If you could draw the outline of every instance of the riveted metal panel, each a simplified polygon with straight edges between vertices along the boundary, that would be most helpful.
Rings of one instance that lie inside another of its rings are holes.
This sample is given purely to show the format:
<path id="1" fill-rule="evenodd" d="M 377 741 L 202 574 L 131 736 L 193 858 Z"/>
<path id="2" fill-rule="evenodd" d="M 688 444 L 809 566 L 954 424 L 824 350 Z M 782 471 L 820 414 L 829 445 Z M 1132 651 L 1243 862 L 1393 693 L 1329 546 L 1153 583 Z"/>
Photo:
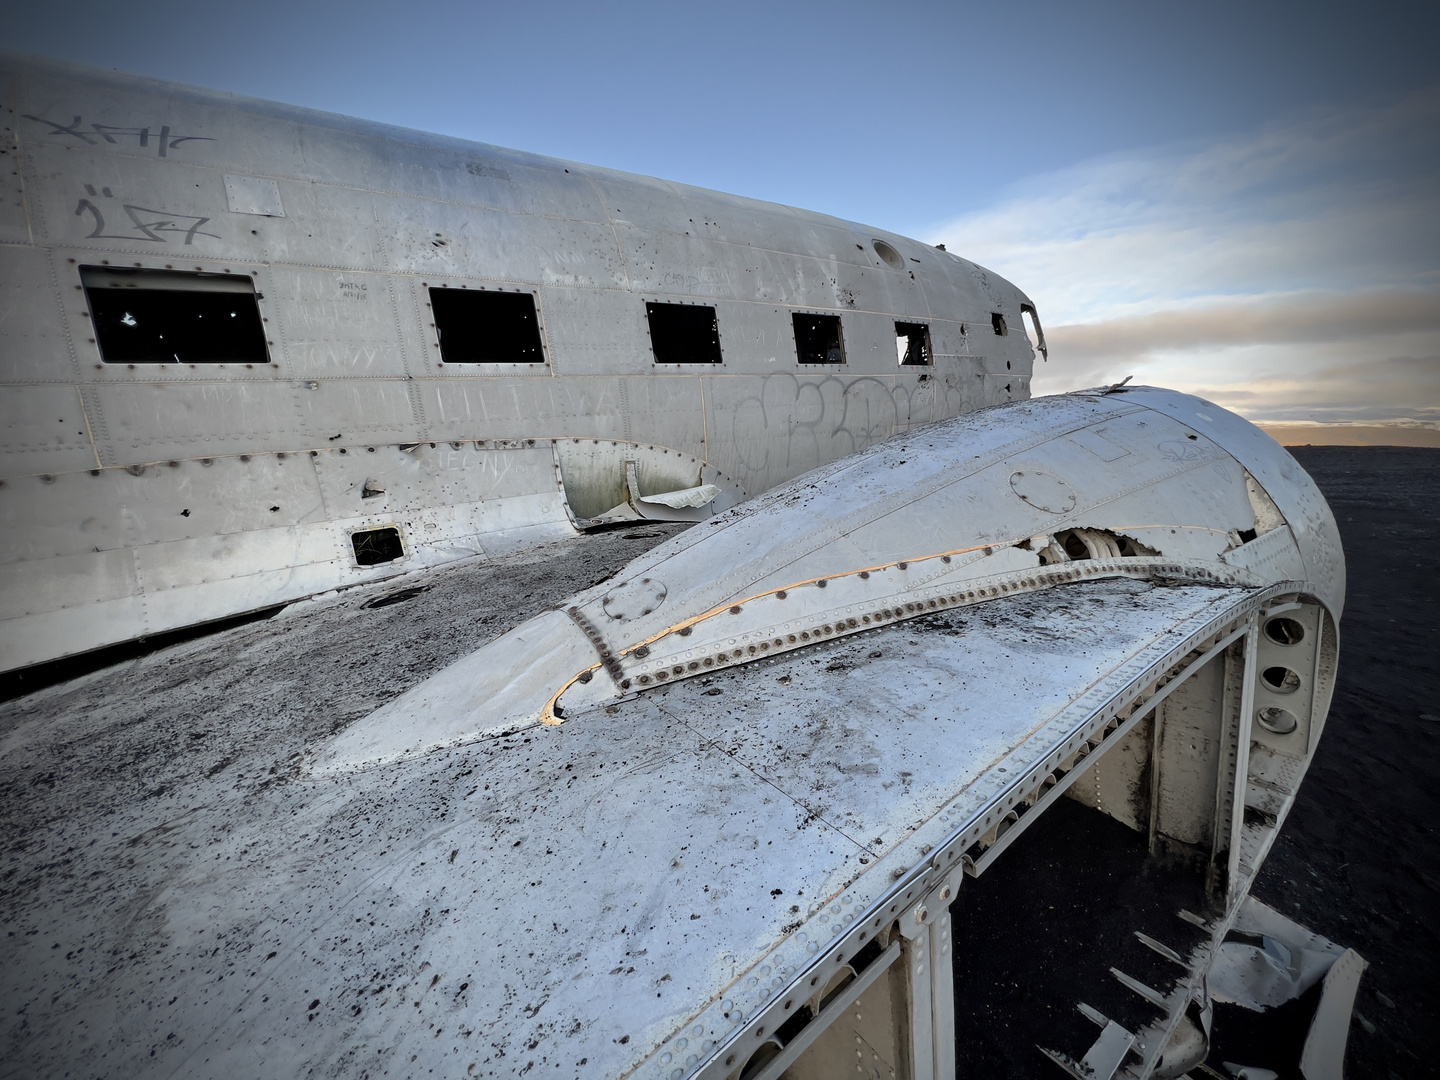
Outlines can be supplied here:
<path id="1" fill-rule="evenodd" d="M 285 217 L 284 209 L 277 182 L 271 179 L 231 174 L 225 174 L 224 179 L 229 211 L 233 213 L 270 217 Z"/>
<path id="2" fill-rule="evenodd" d="M 4 587 L 0 591 L 0 618 L 9 619 L 67 609 L 83 608 L 96 602 L 127 598 L 136 588 L 133 554 L 126 549 L 112 549 L 107 551 L 61 556 L 4 565 Z M 23 644 L 17 640 L 12 643 L 18 648 Z"/>
<path id="3" fill-rule="evenodd" d="M 334 434 L 343 434 L 345 442 L 353 445 L 357 442 L 401 442 L 421 439 L 423 432 L 412 407 L 408 383 L 401 379 L 321 381 L 310 387 L 296 391 L 309 444 L 318 445 L 330 441 Z"/>
<path id="4" fill-rule="evenodd" d="M 538 378 L 521 376 L 474 380 L 442 379 L 423 381 L 418 387 L 434 438 L 523 440 L 529 438 L 559 436 L 624 437 L 626 431 L 623 380 L 614 378 Z M 547 418 L 542 426 L 532 419 L 538 416 Z"/>
<path id="5" fill-rule="evenodd" d="M 396 333 L 396 321 L 385 278 L 377 274 L 328 270 L 308 270 L 284 267 L 271 271 L 266 295 L 267 305 L 282 311 L 287 371 L 293 378 L 326 379 L 402 378 L 406 372 Z"/>
<path id="6" fill-rule="evenodd" d="M 195 381 L 181 383 L 163 382 L 95 385 L 91 393 L 105 415 L 108 433 L 106 464 L 143 463 L 174 457 L 206 456 L 251 451 L 262 452 L 276 446 L 297 447 L 306 444 L 301 415 L 295 406 L 296 396 L 303 392 L 286 383 L 268 382 Z"/>
<path id="7" fill-rule="evenodd" d="M 45 472 L 71 471 L 95 466 L 95 456 L 79 394 L 74 387 L 62 384 L 36 385 L 9 386 L 4 392 L 7 398 L 3 421 L 0 425 L 0 476 L 9 477 Z"/>
<path id="8" fill-rule="evenodd" d="M 603 372 L 619 375 L 649 375 L 655 371 L 648 339 L 644 304 L 628 291 L 548 287 L 541 290 L 542 320 L 556 375 L 588 375 Z"/>
<path id="9" fill-rule="evenodd" d="M 145 601 L 135 590 L 138 584 L 134 576 L 130 551 L 110 555 L 105 564 L 106 580 L 97 586 L 94 580 L 96 568 L 92 563 L 60 564 L 45 572 L 64 584 L 45 593 L 45 604 L 28 614 L 0 623 L 0 666 L 9 671 L 60 657 L 90 651 L 147 632 Z M 130 591 L 130 595 L 106 596 L 121 582 Z M 5 582 L 18 581 L 20 576 L 9 567 L 3 571 Z M 55 607 L 58 602 L 68 605 L 63 608 Z"/>
<path id="10" fill-rule="evenodd" d="M 0 110 L 6 129 L 6 144 L 0 158 L 9 164 L 0 177 L 0 242 L 11 244 L 25 244 L 33 241 L 26 210 L 26 179 L 22 174 L 22 160 L 18 152 L 20 102 L 22 98 L 19 72 L 0 70 Z"/>
<path id="11" fill-rule="evenodd" d="M 4 336 L 4 348 L 0 350 L 0 382 L 11 384 L 26 382 L 69 382 L 75 378 L 77 370 L 69 343 L 66 324 L 56 316 L 60 307 L 57 297 L 63 287 L 53 279 L 50 257 L 42 249 L 7 246 L 0 248 L 0 323 Z M 77 306 L 83 311 L 83 301 Z"/>

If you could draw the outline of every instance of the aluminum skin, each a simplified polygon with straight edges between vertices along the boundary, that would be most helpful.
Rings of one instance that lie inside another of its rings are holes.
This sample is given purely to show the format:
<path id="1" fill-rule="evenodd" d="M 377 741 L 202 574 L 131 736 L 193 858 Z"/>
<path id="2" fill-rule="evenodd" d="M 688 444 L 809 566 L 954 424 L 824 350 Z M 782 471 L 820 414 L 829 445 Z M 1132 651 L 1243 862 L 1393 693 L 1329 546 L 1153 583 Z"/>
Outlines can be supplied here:
<path id="1" fill-rule="evenodd" d="M 1163 985 L 1115 973 L 1145 1010 L 1144 1023 L 1098 1013 L 1095 1045 L 1051 1048 L 1051 1061 L 1079 1076 L 1159 1077 L 1205 1038 L 1186 1025 L 1206 999 L 1205 977 L 1296 794 L 1324 725 L 1337 660 L 1344 573 L 1334 521 L 1311 481 L 1278 445 L 1214 404 L 1164 390 L 1126 387 L 1006 404 L 902 434 L 702 521 L 550 611 L 522 623 L 345 729 L 307 745 L 290 781 L 241 787 L 224 773 L 187 782 L 171 817 L 122 842 L 124 858 L 56 898 L 44 934 L 15 939 L 19 970 L 6 1046 L 30 1072 L 115 1069 L 137 1076 L 555 1075 L 720 1080 L 806 1080 L 857 1067 L 912 1080 L 955 1075 L 953 956 L 968 936 L 949 905 L 1061 798 L 1075 799 L 1192 860 L 1211 897 L 1191 944 L 1155 940 L 1181 962 Z M 143 795 L 116 789 L 92 827 L 103 844 Z M 44 943 L 85 941 L 79 960 Z"/>
<path id="2" fill-rule="evenodd" d="M 1188 975 L 1159 991 L 1117 972 L 1160 1016 L 1136 1032 L 1108 1020 L 1085 1062 L 1050 1052 L 1074 1076 L 1157 1076 L 1206 1042 L 1186 1017 L 1205 994 L 1205 973 L 1289 808 L 1324 724 L 1336 663 L 1345 569 L 1333 518 L 1312 482 L 1281 447 L 1233 414 L 1189 396 L 1138 386 L 1033 400 L 939 423 L 818 470 L 696 526 L 555 611 L 524 624 L 354 725 L 314 757 L 317 777 L 339 780 L 410 762 L 477 753 L 497 741 L 578 725 L 588 738 L 697 741 L 658 752 L 665 764 L 613 792 L 627 824 L 605 833 L 648 867 L 633 882 L 666 895 L 640 940 L 594 927 L 593 941 L 618 934 L 656 977 L 675 974 L 703 1006 L 688 1014 L 640 995 L 607 1003 L 645 1056 L 603 1066 L 615 1075 L 722 1078 L 823 1075 L 851 1039 L 846 1010 L 826 1010 L 824 994 L 873 937 L 907 957 L 885 1002 L 908 1001 L 909 1019 L 894 1030 L 896 1076 L 939 1077 L 954 1071 L 947 922 L 933 924 L 967 876 L 982 873 L 1060 796 L 1077 798 L 1203 863 L 1216 904 L 1203 942 L 1180 957 Z M 986 605 L 1003 606 L 958 642 L 933 620 Z M 770 803 L 766 790 L 788 798 L 795 821 L 727 829 Z M 681 850 L 668 876 L 652 858 L 673 824 Z M 787 911 L 750 894 L 759 882 L 778 896 L 813 898 Z M 798 1034 L 785 1026 L 803 1002 L 815 1016 Z M 732 801 L 753 780 L 759 804 L 748 812 Z M 693 910 L 706 926 L 695 937 L 678 913 Z M 752 834 L 777 853 L 750 856 Z M 662 806 L 668 825 L 641 823 Z M 586 1041 L 604 1063 L 614 1054 Z"/>
<path id="3" fill-rule="evenodd" d="M 1028 297 L 980 266 L 915 240 L 803 210 L 348 118 L 48 60 L 0 54 L 9 166 L 0 207 L 0 671 L 342 588 L 562 538 L 609 515 L 693 521 L 908 428 L 1027 395 L 1035 353 L 1021 324 Z M 256 306 L 264 347 L 245 362 L 119 362 L 105 352 L 94 288 L 133 279 L 241 292 Z M 433 291 L 531 297 L 538 338 L 528 362 L 446 362 Z M 650 303 L 713 307 L 720 363 L 659 363 L 646 318 Z M 801 363 L 794 317 L 839 318 L 840 342 L 817 363 Z M 365 563 L 354 535 L 394 530 L 386 561 Z M 923 330 L 925 344 L 902 365 L 896 324 Z"/>
<path id="4" fill-rule="evenodd" d="M 1064 395 L 933 427 L 843 460 L 702 524 L 653 551 L 623 576 L 579 595 L 564 609 L 526 623 L 346 732 L 331 751 L 337 766 L 384 760 L 534 721 L 556 722 L 573 710 L 672 680 L 709 672 L 932 611 L 1109 572 L 1152 573 L 1156 567 L 1230 585 L 1289 580 L 1316 582 L 1317 597 L 1338 617 L 1344 596 L 1343 556 L 1329 508 L 1302 469 L 1256 427 L 1200 399 L 1152 388 Z M 1129 555 L 1091 550 L 1075 561 L 1054 538 L 1094 529 L 1134 542 Z"/>

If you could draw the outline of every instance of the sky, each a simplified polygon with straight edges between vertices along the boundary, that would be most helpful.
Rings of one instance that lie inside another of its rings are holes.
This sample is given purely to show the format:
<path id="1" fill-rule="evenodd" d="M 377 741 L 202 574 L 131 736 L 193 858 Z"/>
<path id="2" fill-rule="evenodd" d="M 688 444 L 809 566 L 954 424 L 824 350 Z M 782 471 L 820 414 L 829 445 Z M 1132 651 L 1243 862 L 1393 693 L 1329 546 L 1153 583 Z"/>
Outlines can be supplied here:
<path id="1" fill-rule="evenodd" d="M 937 242 L 1010 278 L 1034 299 L 1047 332 L 1051 360 L 1038 366 L 1033 391 L 1043 394 L 1125 378 L 1193 391 L 1259 421 L 1440 427 L 1440 4 L 1153 0 L 980 3 L 953 2 L 497 3 L 424 0 L 409 3 L 209 2 L 0 2 L 0 46 L 383 121 L 792 204 Z"/>

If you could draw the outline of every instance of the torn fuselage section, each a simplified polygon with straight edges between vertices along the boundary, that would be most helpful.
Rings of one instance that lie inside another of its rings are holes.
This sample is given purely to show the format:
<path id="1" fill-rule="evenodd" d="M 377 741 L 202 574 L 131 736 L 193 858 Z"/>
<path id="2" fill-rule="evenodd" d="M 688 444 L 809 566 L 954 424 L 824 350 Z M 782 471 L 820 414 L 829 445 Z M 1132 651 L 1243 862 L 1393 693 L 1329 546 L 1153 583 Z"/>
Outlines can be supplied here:
<path id="1" fill-rule="evenodd" d="M 1212 1028 L 1212 968 L 1252 906 L 1249 889 L 1295 798 L 1325 719 L 1334 683 L 1338 645 L 1335 620 L 1313 597 L 1276 590 L 1258 606 L 1188 652 L 1132 705 L 1121 708 L 1052 770 L 964 854 L 967 868 L 976 877 L 992 869 L 999 879 L 979 891 L 986 898 L 997 889 L 1065 909 L 1049 926 L 1115 920 L 1114 898 L 1123 893 L 1126 928 L 1060 949 L 1087 959 L 1036 992 L 1044 1008 L 1028 1015 L 1083 1017 L 1068 1025 L 1036 1021 L 1031 1035 L 1051 1061 L 1073 1077 L 1176 1076 L 1208 1060 L 1217 1071 L 1224 1064 L 1211 1053 L 1236 1054 L 1237 1038 L 1215 1037 Z M 1055 850 L 1085 850 L 1108 867 L 1102 880 L 1075 873 L 1054 898 L 1035 888 L 1035 873 L 1054 864 Z M 964 959 L 977 970 L 1005 967 L 1007 950 L 1032 948 L 1036 938 L 1056 931 L 1019 922 L 1014 940 L 1000 927 Z M 1338 1047 L 1311 1051 L 1316 1069 L 1324 1055 L 1338 1077 L 1344 1037 Z M 979 986 L 968 1010 L 988 1014 L 987 991 Z M 1036 852 L 1020 834 L 1032 826 Z M 1058 819 L 1039 820 L 1051 808 L 1060 810 Z M 1016 853 L 996 865 L 1013 842 Z"/>
<path id="2" fill-rule="evenodd" d="M 737 483 L 703 460 L 667 447 L 611 440 L 571 438 L 554 441 L 556 469 L 568 514 L 575 527 L 583 530 L 638 521 L 701 521 L 743 500 L 744 493 Z"/>
<path id="3" fill-rule="evenodd" d="M 1077 560 L 1149 556 L 1155 556 L 1162 553 L 1130 537 L 1100 529 L 1068 529 L 1055 534 L 1031 538 L 1017 545 L 1024 549 L 1038 552 L 1039 563 L 1043 566 L 1055 565 Z"/>

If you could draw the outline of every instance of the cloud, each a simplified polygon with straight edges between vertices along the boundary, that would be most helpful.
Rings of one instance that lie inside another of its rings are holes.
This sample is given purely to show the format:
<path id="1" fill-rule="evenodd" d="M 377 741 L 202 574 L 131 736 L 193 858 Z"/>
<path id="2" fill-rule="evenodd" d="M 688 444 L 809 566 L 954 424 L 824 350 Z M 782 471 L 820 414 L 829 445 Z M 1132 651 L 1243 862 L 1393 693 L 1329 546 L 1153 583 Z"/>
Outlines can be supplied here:
<path id="1" fill-rule="evenodd" d="M 1068 358 L 1036 366 L 1035 393 L 1048 393 L 1115 382 L 1132 375 L 1136 382 L 1167 386 L 1200 395 L 1255 420 L 1386 423 L 1404 418 L 1440 428 L 1440 334 L 1430 327 L 1403 333 L 1365 335 L 1377 328 L 1364 311 L 1354 313 L 1353 302 L 1337 305 L 1337 320 L 1329 322 L 1317 317 L 1313 326 L 1287 312 L 1272 320 L 1242 310 L 1240 318 L 1211 321 L 1212 312 L 1169 312 L 1106 323 L 1057 328 L 1050 356 Z M 1066 337 L 1071 330 L 1082 332 L 1074 343 Z M 1244 339 L 1268 337 L 1273 340 L 1254 344 Z M 1360 317 L 1344 322 L 1338 316 L 1353 313 Z"/>
<path id="2" fill-rule="evenodd" d="M 1377 360 L 1340 362 L 1317 366 L 1299 375 L 1284 373 L 1254 377 L 1243 388 L 1198 385 L 1191 388 L 1200 395 L 1241 413 L 1276 421 L 1315 421 L 1333 423 L 1402 423 L 1440 428 L 1440 353 L 1426 356 L 1406 356 Z"/>
<path id="3" fill-rule="evenodd" d="M 1155 147 L 1083 163 L 1024 181 L 1001 203 L 936 227 L 933 239 L 1013 280 L 1034 299 L 1047 326 L 1051 363 L 1037 367 L 1035 392 L 1054 392 L 1124 377 L 1199 390 L 1251 416 L 1314 420 L 1346 416 L 1375 420 L 1424 413 L 1439 402 L 1440 303 L 1440 95 L 1439 85 L 1383 107 L 1307 115 L 1206 145 Z"/>
<path id="4" fill-rule="evenodd" d="M 1062 325 L 1046 331 L 1053 356 L 1081 365 L 1098 359 L 1115 360 L 1181 350 L 1203 350 L 1255 344 L 1294 344 L 1347 341 L 1414 331 L 1440 331 L 1440 291 L 1398 290 L 1326 291 L 1283 295 L 1262 295 L 1199 308 L 1172 309 L 1096 322 Z"/>

